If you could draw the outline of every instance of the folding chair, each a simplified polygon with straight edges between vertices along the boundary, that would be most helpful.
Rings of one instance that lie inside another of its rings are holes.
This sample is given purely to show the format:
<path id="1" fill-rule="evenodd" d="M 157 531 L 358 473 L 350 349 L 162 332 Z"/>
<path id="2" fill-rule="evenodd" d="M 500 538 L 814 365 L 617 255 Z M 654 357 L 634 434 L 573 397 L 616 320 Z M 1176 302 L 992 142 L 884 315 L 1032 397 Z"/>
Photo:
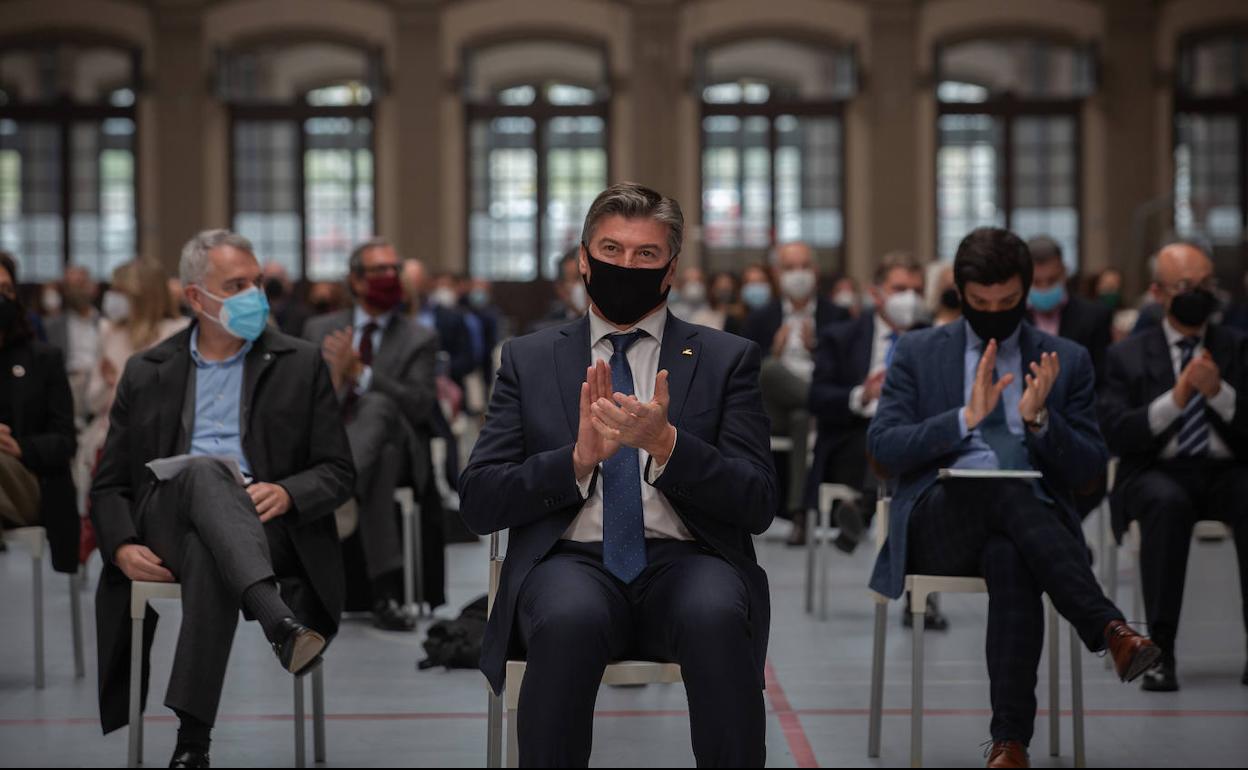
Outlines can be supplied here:
<path id="1" fill-rule="evenodd" d="M 32 559 L 32 581 L 34 620 L 35 689 L 44 689 L 46 681 L 45 672 L 43 581 L 43 557 L 47 547 L 46 532 L 44 527 L 33 526 L 14 529 L 5 533 L 5 537 L 30 552 Z M 69 576 L 73 652 L 76 678 L 83 678 L 85 673 L 82 633 L 81 602 L 80 590 L 82 579 L 81 569 Z"/>

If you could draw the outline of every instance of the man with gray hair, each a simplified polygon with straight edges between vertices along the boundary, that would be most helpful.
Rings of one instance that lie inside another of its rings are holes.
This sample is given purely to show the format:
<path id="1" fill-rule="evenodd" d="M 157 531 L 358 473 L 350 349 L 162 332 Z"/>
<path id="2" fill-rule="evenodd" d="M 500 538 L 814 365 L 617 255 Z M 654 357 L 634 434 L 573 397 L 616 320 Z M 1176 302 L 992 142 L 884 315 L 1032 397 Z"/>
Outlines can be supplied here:
<path id="1" fill-rule="evenodd" d="M 209 745 L 240 607 L 260 623 L 283 668 L 297 675 L 313 666 L 337 628 L 344 597 L 341 556 L 332 511 L 350 496 L 354 473 L 328 370 L 315 347 L 269 328 L 260 267 L 249 240 L 222 229 L 196 234 L 183 250 L 179 272 L 196 319 L 187 330 L 131 358 L 119 383 L 110 416 L 110 428 L 92 491 L 92 517 L 106 564 L 97 595 L 101 722 L 106 733 L 127 724 L 129 711 L 130 581 L 181 583 L 183 619 L 165 703 L 178 715 L 180 726 L 172 767 L 207 767 Z M 150 609 L 144 641 L 149 648 L 156 615 Z"/>
<path id="2" fill-rule="evenodd" d="M 463 519 L 479 534 L 509 529 L 508 552 L 483 645 L 481 667 L 495 691 L 501 691 L 508 657 L 524 656 L 528 667 L 520 698 L 519 754 L 521 766 L 586 766 L 590 760 L 594 704 L 605 667 L 613 660 L 636 658 L 679 663 L 688 696 L 693 748 L 699 766 L 762 766 L 765 760 L 765 718 L 761 689 L 770 617 L 767 580 L 755 557 L 751 535 L 767 530 L 775 508 L 776 482 L 768 447 L 768 424 L 758 387 L 759 348 L 739 337 L 685 322 L 669 312 L 666 299 L 676 272 L 684 220 L 677 202 L 634 183 L 610 187 L 595 200 L 585 220 L 578 263 L 591 305 L 587 316 L 507 342 L 483 431 L 460 482 Z"/>

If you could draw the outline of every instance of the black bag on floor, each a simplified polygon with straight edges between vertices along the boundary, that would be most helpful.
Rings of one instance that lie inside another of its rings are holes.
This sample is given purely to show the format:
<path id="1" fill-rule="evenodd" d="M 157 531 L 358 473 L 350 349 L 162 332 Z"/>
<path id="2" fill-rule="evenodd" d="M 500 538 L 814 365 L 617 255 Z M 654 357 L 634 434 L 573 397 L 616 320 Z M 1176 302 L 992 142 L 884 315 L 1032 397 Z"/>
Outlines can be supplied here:
<path id="1" fill-rule="evenodd" d="M 464 607 L 457 619 L 438 621 L 429 628 L 427 638 L 423 644 L 427 658 L 417 664 L 418 669 L 424 670 L 436 667 L 474 669 L 478 668 L 484 634 L 487 621 L 487 597 L 483 595 Z"/>

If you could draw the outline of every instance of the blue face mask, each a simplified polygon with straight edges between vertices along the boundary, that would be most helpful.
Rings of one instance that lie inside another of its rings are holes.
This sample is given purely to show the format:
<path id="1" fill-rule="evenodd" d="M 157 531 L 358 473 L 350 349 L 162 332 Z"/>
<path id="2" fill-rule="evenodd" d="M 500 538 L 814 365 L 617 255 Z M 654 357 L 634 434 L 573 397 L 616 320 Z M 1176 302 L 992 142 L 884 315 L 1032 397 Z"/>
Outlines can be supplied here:
<path id="1" fill-rule="evenodd" d="M 767 305 L 771 300 L 771 291 L 769 285 L 762 283 L 754 283 L 746 285 L 742 288 L 741 295 L 742 299 L 747 306 L 753 309 L 761 308 Z"/>
<path id="2" fill-rule="evenodd" d="M 222 306 L 217 317 L 206 316 L 221 326 L 229 333 L 238 338 L 254 342 L 263 332 L 266 327 L 270 310 L 266 295 L 260 289 L 253 287 L 227 298 L 221 298 L 203 290 L 203 294 L 220 302 Z"/>
<path id="3" fill-rule="evenodd" d="M 1065 302 L 1067 298 L 1066 288 L 1063 284 L 1059 283 L 1047 289 L 1031 288 L 1029 295 L 1029 305 L 1037 312 L 1045 313 L 1053 311 Z"/>

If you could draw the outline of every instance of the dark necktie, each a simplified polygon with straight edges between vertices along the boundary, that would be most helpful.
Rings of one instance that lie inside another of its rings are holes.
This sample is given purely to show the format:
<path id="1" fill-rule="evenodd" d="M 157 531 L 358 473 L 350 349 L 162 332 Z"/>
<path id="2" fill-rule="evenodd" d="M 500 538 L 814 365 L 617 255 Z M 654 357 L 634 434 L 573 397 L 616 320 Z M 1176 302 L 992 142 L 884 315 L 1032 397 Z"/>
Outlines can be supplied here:
<path id="1" fill-rule="evenodd" d="M 885 367 L 890 367 L 895 353 L 897 343 L 899 339 L 899 332 L 893 331 L 888 336 L 888 345 L 886 349 L 885 360 Z"/>
<path id="2" fill-rule="evenodd" d="M 1006 414 L 1006 393 L 1003 392 L 995 408 L 980 425 L 980 436 L 997 455 L 1000 470 L 1033 470 L 1023 436 L 1017 435 L 1010 431 Z M 994 371 L 994 382 L 999 381 L 1000 377 L 999 372 Z"/>
<path id="3" fill-rule="evenodd" d="M 1178 445 L 1178 457 L 1202 457 L 1207 455 L 1210 441 L 1210 430 L 1205 407 L 1206 401 L 1202 393 L 1196 392 L 1190 399 L 1184 408 L 1179 422 Z M 1193 359 L 1200 340 L 1195 337 L 1186 337 L 1177 343 L 1181 351 L 1181 359 L 1180 372 L 1186 369 Z"/>
<path id="4" fill-rule="evenodd" d="M 358 356 L 362 364 L 367 367 L 372 365 L 374 353 L 373 336 L 379 327 L 377 323 L 370 321 L 363 327 L 357 351 Z M 359 398 L 353 386 L 347 393 L 342 403 L 342 415 L 347 416 Z"/>
<path id="5" fill-rule="evenodd" d="M 647 564 L 642 496 L 638 449 L 622 446 L 615 454 L 603 462 L 602 476 L 603 510 L 603 558 L 606 569 L 624 582 L 629 584 L 638 577 Z M 615 350 L 610 360 L 613 391 L 630 395 L 634 394 L 633 376 L 626 355 L 628 348 L 645 334 L 639 330 L 628 334 L 608 336 Z"/>

